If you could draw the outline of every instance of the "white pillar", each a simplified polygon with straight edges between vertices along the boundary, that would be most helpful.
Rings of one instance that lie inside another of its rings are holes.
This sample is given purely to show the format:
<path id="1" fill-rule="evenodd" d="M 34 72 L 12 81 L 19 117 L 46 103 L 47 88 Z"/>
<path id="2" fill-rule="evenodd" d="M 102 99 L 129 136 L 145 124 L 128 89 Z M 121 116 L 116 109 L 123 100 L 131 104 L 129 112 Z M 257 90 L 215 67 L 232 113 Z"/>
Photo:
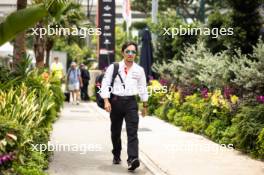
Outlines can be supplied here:
<path id="1" fill-rule="evenodd" d="M 152 18 L 152 23 L 153 23 L 157 24 L 158 22 L 158 0 L 152 0 L 152 10 L 151 14 Z M 152 34 L 152 39 L 154 48 L 156 47 L 156 43 L 157 37 L 155 34 Z"/>
<path id="2" fill-rule="evenodd" d="M 152 13 L 151 11 L 152 17 L 152 22 L 156 24 L 157 24 L 158 20 L 157 21 L 158 9 L 158 0 L 152 0 Z"/>

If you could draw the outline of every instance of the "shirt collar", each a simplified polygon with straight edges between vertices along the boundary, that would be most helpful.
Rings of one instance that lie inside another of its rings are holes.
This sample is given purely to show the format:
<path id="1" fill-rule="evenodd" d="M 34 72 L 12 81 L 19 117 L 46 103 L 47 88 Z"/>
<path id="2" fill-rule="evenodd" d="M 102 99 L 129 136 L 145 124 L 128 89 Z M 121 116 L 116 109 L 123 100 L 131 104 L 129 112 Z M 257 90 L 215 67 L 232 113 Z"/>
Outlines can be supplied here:
<path id="1" fill-rule="evenodd" d="M 124 59 L 120 62 L 120 67 L 123 69 L 126 67 Z M 135 63 L 134 61 L 130 69 L 132 69 Z"/>

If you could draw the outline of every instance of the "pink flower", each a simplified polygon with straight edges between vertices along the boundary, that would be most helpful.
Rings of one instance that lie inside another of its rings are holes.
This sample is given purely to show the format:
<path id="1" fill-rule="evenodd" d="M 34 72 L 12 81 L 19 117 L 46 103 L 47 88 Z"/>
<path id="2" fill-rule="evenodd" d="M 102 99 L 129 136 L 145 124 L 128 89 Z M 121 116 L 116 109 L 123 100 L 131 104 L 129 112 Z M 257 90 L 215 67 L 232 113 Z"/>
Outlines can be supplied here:
<path id="1" fill-rule="evenodd" d="M 264 103 L 264 96 L 257 96 L 256 99 L 258 102 L 263 103 Z"/>
<path id="2" fill-rule="evenodd" d="M 226 99 L 230 99 L 230 97 L 232 94 L 232 89 L 229 87 L 224 87 L 224 96 Z"/>
<path id="3" fill-rule="evenodd" d="M 202 88 L 204 89 L 200 89 L 202 90 L 200 91 L 203 98 L 208 98 L 208 89 L 206 88 Z"/>
<path id="4" fill-rule="evenodd" d="M 10 154 L 5 154 L 0 156 L 0 165 L 1 165 L 7 162 L 12 160 L 12 154 L 8 153 Z"/>
<path id="5" fill-rule="evenodd" d="M 168 81 L 164 79 L 160 79 L 160 83 L 162 86 L 167 85 Z"/>

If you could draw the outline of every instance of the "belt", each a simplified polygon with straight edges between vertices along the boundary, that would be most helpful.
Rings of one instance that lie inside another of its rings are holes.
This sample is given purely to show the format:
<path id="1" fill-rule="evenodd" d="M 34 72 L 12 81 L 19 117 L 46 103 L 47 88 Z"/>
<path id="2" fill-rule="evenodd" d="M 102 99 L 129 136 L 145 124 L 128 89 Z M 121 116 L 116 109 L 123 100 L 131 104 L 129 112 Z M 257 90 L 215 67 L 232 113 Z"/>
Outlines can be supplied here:
<path id="1" fill-rule="evenodd" d="M 136 99 L 135 96 L 120 96 L 112 94 L 112 99 L 119 100 L 135 100 Z"/>

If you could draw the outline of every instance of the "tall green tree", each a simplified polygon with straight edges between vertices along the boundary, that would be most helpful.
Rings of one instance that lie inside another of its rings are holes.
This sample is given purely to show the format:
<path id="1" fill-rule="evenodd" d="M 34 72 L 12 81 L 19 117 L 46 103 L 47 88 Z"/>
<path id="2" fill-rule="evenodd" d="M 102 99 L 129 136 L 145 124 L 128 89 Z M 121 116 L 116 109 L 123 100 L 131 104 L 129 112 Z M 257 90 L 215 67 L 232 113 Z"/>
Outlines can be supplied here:
<path id="1" fill-rule="evenodd" d="M 208 14 L 212 11 L 217 8 L 221 8 L 225 7 L 225 2 L 221 0 L 198 0 L 200 1 L 192 0 L 159 0 L 159 12 L 161 13 L 166 12 L 169 10 L 174 10 L 176 14 L 180 16 L 184 19 L 191 19 L 194 21 L 199 21 L 204 22 L 207 14 Z M 132 0 L 132 9 L 135 10 L 145 13 L 146 15 L 150 15 L 151 12 L 152 0 Z"/>
<path id="2" fill-rule="evenodd" d="M 205 46 L 214 54 L 215 54 L 228 49 L 226 45 L 225 47 L 225 40 L 229 37 L 233 37 L 231 36 L 225 36 L 213 37 L 212 34 L 211 35 L 201 36 L 202 37 L 203 37 L 205 42 Z M 220 11 L 216 11 L 214 12 L 208 16 L 207 25 L 208 28 L 212 29 L 217 28 L 220 32 L 221 28 L 226 28 L 229 20 L 230 20 L 229 15 L 227 14 L 223 15 Z M 218 35 L 219 33 L 218 31 Z"/>
<path id="3" fill-rule="evenodd" d="M 180 27 L 185 28 L 194 28 L 198 27 L 198 23 L 193 23 L 190 25 L 185 22 L 174 13 L 169 13 L 165 15 L 159 15 L 158 18 L 159 23 L 155 24 L 149 23 L 151 30 L 157 37 L 156 44 L 156 48 L 154 51 L 154 60 L 155 62 L 159 62 L 166 61 L 174 59 L 180 60 L 182 56 L 182 52 L 187 45 L 196 43 L 197 40 L 199 36 L 197 35 L 186 34 L 184 35 L 176 34 L 178 35 L 173 35 L 172 29 L 179 29 Z M 163 29 L 169 30 L 169 32 L 168 33 Z"/>
<path id="4" fill-rule="evenodd" d="M 230 5 L 232 9 L 231 18 L 231 22 L 230 26 L 234 28 L 234 34 L 233 36 L 228 38 L 227 41 L 232 52 L 236 49 L 241 49 L 242 53 L 246 54 L 247 53 L 252 53 L 253 49 L 253 47 L 257 42 L 260 35 L 260 31 L 262 23 L 261 22 L 261 17 L 259 13 L 259 9 L 262 0 L 228 0 L 228 4 Z"/>

